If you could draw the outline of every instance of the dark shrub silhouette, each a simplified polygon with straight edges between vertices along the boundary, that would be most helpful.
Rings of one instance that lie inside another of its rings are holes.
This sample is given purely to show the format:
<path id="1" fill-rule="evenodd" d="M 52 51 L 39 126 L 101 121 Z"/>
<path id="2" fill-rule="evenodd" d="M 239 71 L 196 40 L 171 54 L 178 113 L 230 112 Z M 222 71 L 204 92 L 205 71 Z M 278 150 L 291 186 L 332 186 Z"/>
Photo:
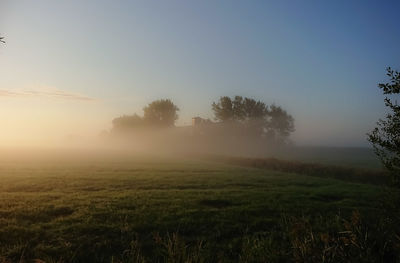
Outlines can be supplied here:
<path id="1" fill-rule="evenodd" d="M 390 82 L 377 85 L 383 90 L 383 94 L 388 95 L 385 99 L 385 104 L 389 109 L 385 119 L 380 119 L 377 123 L 377 127 L 372 132 L 368 134 L 368 139 L 373 145 L 375 152 L 379 157 L 384 165 L 391 173 L 395 185 L 400 186 L 400 105 L 398 105 L 397 100 L 393 100 L 393 97 L 397 99 L 400 92 L 400 72 L 392 70 L 389 66 L 387 70 L 387 75 L 390 79 Z"/>

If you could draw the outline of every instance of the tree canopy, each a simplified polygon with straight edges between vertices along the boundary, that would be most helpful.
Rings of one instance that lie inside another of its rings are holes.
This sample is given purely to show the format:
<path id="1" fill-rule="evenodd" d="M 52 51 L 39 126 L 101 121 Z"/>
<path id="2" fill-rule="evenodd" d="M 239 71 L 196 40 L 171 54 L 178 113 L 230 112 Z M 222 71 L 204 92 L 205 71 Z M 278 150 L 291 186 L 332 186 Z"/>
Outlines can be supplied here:
<path id="1" fill-rule="evenodd" d="M 212 110 L 214 111 L 215 119 L 221 121 L 229 121 L 233 120 L 238 116 L 235 116 L 234 111 L 235 113 L 234 106 L 234 105 L 230 97 L 225 96 L 220 98 L 219 102 L 215 103 L 214 101 L 212 104 Z"/>
<path id="2" fill-rule="evenodd" d="M 249 98 L 244 98 L 240 96 L 236 96 L 232 99 L 229 97 L 225 96 L 220 98 L 218 102 L 212 102 L 212 109 L 215 116 L 215 120 L 223 122 L 228 121 L 243 121 L 247 120 L 264 118 L 268 113 L 268 107 L 263 102 L 259 101 Z"/>
<path id="3" fill-rule="evenodd" d="M 212 102 L 212 109 L 216 120 L 223 123 L 228 122 L 233 122 L 240 123 L 248 135 L 262 137 L 268 137 L 269 139 L 284 140 L 294 131 L 294 121 L 293 117 L 280 107 L 275 105 L 267 106 L 264 102 L 250 98 L 238 96 L 232 98 L 226 96 L 222 96 L 217 102 Z"/>
<path id="4" fill-rule="evenodd" d="M 268 116 L 269 117 L 268 121 L 266 125 L 269 132 L 272 132 L 274 137 L 285 137 L 289 136 L 291 132 L 294 132 L 294 121 L 293 117 L 280 107 L 273 104 L 269 107 Z"/>
<path id="5" fill-rule="evenodd" d="M 385 119 L 380 119 L 377 123 L 377 127 L 372 132 L 368 134 L 368 139 L 372 144 L 375 152 L 381 160 L 384 166 L 390 171 L 393 176 L 393 180 L 396 185 L 400 187 L 400 106 L 397 102 L 400 92 L 400 72 L 392 70 L 389 66 L 387 69 L 387 75 L 390 79 L 389 82 L 378 84 L 378 88 L 382 89 L 384 95 L 387 95 L 384 100 L 385 104 L 388 108 L 388 112 Z"/>
<path id="6" fill-rule="evenodd" d="M 159 127 L 169 127 L 174 126 L 175 122 L 178 117 L 177 111 L 179 111 L 178 107 L 169 99 L 160 99 L 162 100 L 157 100 L 150 103 L 145 107 L 143 108 L 144 112 L 144 116 L 142 117 L 137 114 L 129 115 L 124 115 L 120 117 L 116 118 L 112 121 L 114 130 L 124 131 L 128 131 L 134 129 L 140 128 Z"/>
<path id="7" fill-rule="evenodd" d="M 134 115 L 126 115 L 113 119 L 112 123 L 115 130 L 130 130 L 134 128 L 143 127 L 144 125 L 144 123 L 143 118 L 136 114 L 132 114 Z"/>
<path id="8" fill-rule="evenodd" d="M 169 99 L 162 99 L 151 102 L 148 106 L 143 108 L 144 114 L 144 121 L 152 125 L 163 127 L 170 127 L 175 125 L 175 122 L 178 118 L 178 114 L 179 108 Z"/>
<path id="9" fill-rule="evenodd" d="M 215 119 L 222 125 L 213 126 L 211 121 L 206 123 L 214 128 L 208 130 L 213 132 L 217 131 L 221 134 L 236 137 L 238 136 L 243 137 L 263 139 L 274 141 L 285 142 L 289 136 L 294 130 L 294 121 L 293 117 L 280 107 L 275 105 L 268 106 L 262 101 L 240 96 L 236 96 L 232 98 L 225 96 L 212 103 L 212 110 L 214 111 Z M 113 120 L 113 129 L 117 131 L 128 131 L 140 128 L 158 128 L 173 127 L 178 117 L 179 108 L 169 99 L 161 99 L 152 102 L 143 108 L 144 113 L 143 117 L 136 114 L 130 115 L 124 115 Z"/>

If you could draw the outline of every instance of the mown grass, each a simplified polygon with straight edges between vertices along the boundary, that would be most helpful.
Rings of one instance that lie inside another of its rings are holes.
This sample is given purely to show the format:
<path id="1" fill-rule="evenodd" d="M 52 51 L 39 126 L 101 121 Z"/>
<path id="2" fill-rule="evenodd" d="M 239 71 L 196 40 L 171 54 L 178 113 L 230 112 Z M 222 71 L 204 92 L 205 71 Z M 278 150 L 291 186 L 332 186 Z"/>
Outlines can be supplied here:
<path id="1" fill-rule="evenodd" d="M 269 240 L 272 236 L 284 235 L 283 218 L 299 218 L 318 228 L 321 224 L 321 216 L 334 218 L 338 216 L 349 217 L 355 209 L 372 221 L 380 212 L 381 186 L 328 178 L 246 167 L 239 167 L 213 161 L 188 160 L 182 161 L 157 159 L 149 160 L 130 159 L 121 161 L 81 162 L 59 162 L 39 164 L 1 163 L 0 171 L 0 258 L 14 262 L 37 259 L 46 261 L 75 262 L 153 262 L 198 262 L 202 260 L 220 262 L 252 262 L 244 259 L 255 251 L 243 254 L 248 243 L 255 247 L 254 242 L 270 242 L 269 248 L 279 255 L 285 249 L 273 247 L 278 243 L 276 238 Z M 278 257 L 277 261 L 292 258 L 286 254 Z M 286 240 L 286 249 L 294 246 Z M 171 261 L 175 257 L 181 257 Z"/>

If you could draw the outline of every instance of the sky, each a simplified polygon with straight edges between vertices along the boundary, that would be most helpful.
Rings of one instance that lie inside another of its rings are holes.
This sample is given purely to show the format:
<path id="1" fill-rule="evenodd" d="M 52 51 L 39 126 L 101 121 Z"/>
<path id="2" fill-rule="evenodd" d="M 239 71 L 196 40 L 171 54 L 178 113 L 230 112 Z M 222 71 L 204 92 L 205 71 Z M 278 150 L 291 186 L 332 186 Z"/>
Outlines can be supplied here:
<path id="1" fill-rule="evenodd" d="M 111 128 L 111 119 L 125 114 L 142 113 L 142 108 L 154 99 L 169 98 L 180 108 L 178 125 L 190 124 L 193 115 L 212 119 L 211 103 L 221 96 L 243 95 L 282 106 L 295 118 L 296 131 L 291 137 L 297 145 L 347 146 L 368 146 L 366 135 L 385 114 L 382 94 L 376 84 L 386 80 L 385 69 L 387 65 L 400 70 L 400 21 L 398 17 L 400 2 L 394 1 L 159 1 L 42 1 L 0 0 L 0 35 L 5 37 L 6 44 L 0 46 L 0 118 L 1 122 L 0 145 L 55 140 L 67 136 L 90 136 Z"/>

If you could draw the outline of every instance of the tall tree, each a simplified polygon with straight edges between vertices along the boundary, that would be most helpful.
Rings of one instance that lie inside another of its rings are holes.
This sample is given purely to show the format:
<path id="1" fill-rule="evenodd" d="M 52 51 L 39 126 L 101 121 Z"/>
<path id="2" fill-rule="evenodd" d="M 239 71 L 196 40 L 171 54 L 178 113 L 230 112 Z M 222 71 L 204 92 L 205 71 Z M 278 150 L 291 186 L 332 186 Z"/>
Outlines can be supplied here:
<path id="1" fill-rule="evenodd" d="M 253 99 L 249 98 L 245 98 L 243 101 L 243 106 L 242 106 L 244 114 L 244 118 L 250 120 L 258 119 L 262 119 L 265 118 L 268 113 L 268 106 L 264 103 L 260 101 L 257 101 Z"/>
<path id="2" fill-rule="evenodd" d="M 368 140 L 372 143 L 374 150 L 386 168 L 391 172 L 394 184 L 400 187 L 400 105 L 396 102 L 399 98 L 400 88 L 400 72 L 392 70 L 389 66 L 387 69 L 387 75 L 390 79 L 389 82 L 378 84 L 378 87 L 383 90 L 383 94 L 387 95 L 384 100 L 385 104 L 388 108 L 389 111 L 386 116 L 386 119 L 380 119 L 377 123 L 377 127 L 372 132 L 368 134 Z"/>
<path id="3" fill-rule="evenodd" d="M 294 132 L 294 121 L 293 117 L 280 107 L 273 104 L 269 108 L 268 115 L 269 119 L 266 126 L 267 132 L 269 134 L 275 138 L 276 139 L 283 140 L 287 138 L 290 134 L 292 132 Z"/>
<path id="4" fill-rule="evenodd" d="M 265 135 L 265 129 L 267 122 L 268 106 L 264 103 L 260 101 L 257 101 L 251 98 L 243 98 L 241 109 L 242 108 L 243 117 L 242 120 L 247 135 L 254 138 L 261 137 Z"/>
<path id="5" fill-rule="evenodd" d="M 175 122 L 178 118 L 178 113 L 179 109 L 171 100 L 167 99 L 162 99 L 151 102 L 148 106 L 144 107 L 144 121 L 151 125 L 162 127 L 169 127 L 174 126 Z"/>
<path id="6" fill-rule="evenodd" d="M 215 119 L 216 120 L 223 122 L 234 120 L 234 114 L 233 103 L 230 97 L 225 96 L 220 98 L 218 102 L 213 102 L 212 105 L 212 109 L 214 113 Z"/>
<path id="7" fill-rule="evenodd" d="M 242 96 L 235 96 L 233 100 L 232 101 L 233 119 L 236 120 L 244 120 L 245 118 L 244 100 Z"/>

